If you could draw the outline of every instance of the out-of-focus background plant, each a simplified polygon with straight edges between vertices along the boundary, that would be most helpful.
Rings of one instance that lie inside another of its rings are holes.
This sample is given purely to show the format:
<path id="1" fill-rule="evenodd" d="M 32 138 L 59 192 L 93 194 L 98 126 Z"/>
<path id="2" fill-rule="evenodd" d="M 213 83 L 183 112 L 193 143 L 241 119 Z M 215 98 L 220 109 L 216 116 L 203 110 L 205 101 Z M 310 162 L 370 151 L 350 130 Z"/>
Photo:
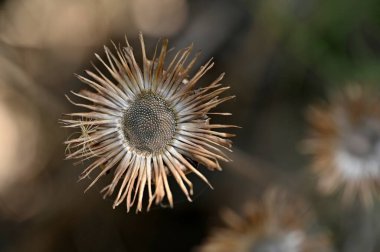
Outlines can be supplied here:
<path id="1" fill-rule="evenodd" d="M 303 155 L 303 142 L 309 131 L 304 111 L 312 104 L 327 99 L 333 90 L 344 89 L 349 82 L 380 89 L 380 2 L 375 0 L 358 1 L 296 0 L 206 0 L 187 1 L 183 0 L 2 0 L 0 4 L 0 251 L 191 251 L 200 247 L 215 227 L 223 226 L 219 212 L 226 207 L 239 212 L 246 203 L 258 200 L 270 186 L 280 186 L 308 203 L 310 212 L 315 213 L 319 228 L 324 230 L 335 250 L 353 252 L 380 251 L 380 216 L 379 203 L 375 201 L 369 209 L 357 203 L 342 206 L 339 193 L 328 196 L 320 195 L 316 189 L 316 178 L 309 168 L 312 158 Z M 222 72 L 226 72 L 224 83 L 231 86 L 231 92 L 238 97 L 233 101 L 222 105 L 221 111 L 229 111 L 234 114 L 224 122 L 241 126 L 234 141 L 234 153 L 230 154 L 234 162 L 222 165 L 225 169 L 219 173 L 205 172 L 215 189 L 211 190 L 194 176 L 195 192 L 194 203 L 189 203 L 176 191 L 175 209 L 153 208 L 149 213 L 127 214 L 123 207 L 112 210 L 112 199 L 103 201 L 98 193 L 102 184 L 83 194 L 87 181 L 75 183 L 85 164 L 73 166 L 72 162 L 63 160 L 65 149 L 63 142 L 73 132 L 59 127 L 58 120 L 62 114 L 73 110 L 63 95 L 72 90 L 79 90 L 84 87 L 73 75 L 89 67 L 89 61 L 95 61 L 94 52 L 101 53 L 103 44 L 110 45 L 111 39 L 117 43 L 127 34 L 132 46 L 137 47 L 137 33 L 143 31 L 149 52 L 153 52 L 157 39 L 168 36 L 171 47 L 182 48 L 193 42 L 196 50 L 202 50 L 202 55 L 195 69 L 213 56 L 217 64 L 202 82 L 213 80 Z"/>

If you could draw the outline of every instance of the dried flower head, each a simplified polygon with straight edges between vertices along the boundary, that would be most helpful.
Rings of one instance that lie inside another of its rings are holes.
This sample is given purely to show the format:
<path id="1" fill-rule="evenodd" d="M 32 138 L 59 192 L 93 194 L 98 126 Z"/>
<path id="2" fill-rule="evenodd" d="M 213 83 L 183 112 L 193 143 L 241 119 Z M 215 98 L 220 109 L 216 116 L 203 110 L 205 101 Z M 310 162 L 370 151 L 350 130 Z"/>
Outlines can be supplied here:
<path id="1" fill-rule="evenodd" d="M 244 216 L 240 216 L 231 210 L 224 211 L 223 218 L 228 227 L 216 229 L 199 250 L 201 252 L 228 252 L 232 251 L 241 252 L 311 252 L 329 251 L 329 241 L 326 235 L 320 232 L 312 226 L 313 219 L 312 215 L 303 202 L 292 198 L 286 193 L 277 189 L 270 189 L 264 194 L 261 202 L 252 203 L 246 206 Z"/>
<path id="2" fill-rule="evenodd" d="M 95 54 L 107 70 L 110 77 L 94 66 L 96 72 L 86 71 L 89 77 L 77 76 L 94 91 L 83 90 L 78 93 L 72 92 L 75 96 L 85 99 L 87 103 L 77 103 L 68 98 L 74 105 L 88 109 L 90 111 L 67 114 L 72 118 L 63 120 L 65 127 L 81 129 L 79 134 L 65 142 L 70 150 L 66 157 L 79 160 L 96 159 L 82 172 L 81 179 L 88 177 L 97 169 L 99 173 L 87 189 L 91 187 L 103 176 L 113 170 L 113 181 L 102 190 L 104 197 L 112 195 L 116 189 L 117 194 L 113 208 L 125 201 L 128 211 L 137 199 L 137 211 L 142 211 L 143 197 L 146 187 L 149 199 L 148 210 L 154 200 L 157 205 L 166 197 L 170 205 L 173 206 L 173 199 L 168 180 L 168 175 L 172 175 L 190 202 L 193 190 L 191 181 L 186 177 L 186 173 L 193 172 L 211 186 L 205 176 L 195 167 L 195 163 L 200 163 L 212 170 L 221 170 L 219 160 L 230 161 L 222 150 L 230 151 L 231 140 L 225 139 L 234 135 L 214 130 L 216 129 L 235 127 L 231 125 L 211 124 L 209 114 L 229 115 L 229 113 L 211 113 L 210 110 L 234 96 L 220 98 L 219 95 L 228 89 L 220 84 L 223 74 L 208 86 L 195 89 L 197 82 L 213 65 L 210 59 L 191 79 L 186 79 L 197 57 L 188 61 L 191 50 L 191 46 L 178 52 L 165 69 L 164 65 L 169 41 L 163 40 L 161 50 L 158 55 L 157 46 L 152 60 L 147 59 L 142 33 L 139 37 L 142 50 L 142 70 L 138 65 L 127 39 L 125 48 L 114 46 L 116 52 L 111 52 L 109 48 L 105 47 L 106 60 Z"/>
<path id="3" fill-rule="evenodd" d="M 367 206 L 371 205 L 375 197 L 378 197 L 380 192 L 380 94 L 357 85 L 348 86 L 344 91 L 335 94 L 328 104 L 321 104 L 311 107 L 307 114 L 311 125 L 311 133 L 309 138 L 305 142 L 305 151 L 313 155 L 312 169 L 318 176 L 318 188 L 323 193 L 330 194 L 342 189 L 344 202 L 353 202 L 357 198 Z"/>

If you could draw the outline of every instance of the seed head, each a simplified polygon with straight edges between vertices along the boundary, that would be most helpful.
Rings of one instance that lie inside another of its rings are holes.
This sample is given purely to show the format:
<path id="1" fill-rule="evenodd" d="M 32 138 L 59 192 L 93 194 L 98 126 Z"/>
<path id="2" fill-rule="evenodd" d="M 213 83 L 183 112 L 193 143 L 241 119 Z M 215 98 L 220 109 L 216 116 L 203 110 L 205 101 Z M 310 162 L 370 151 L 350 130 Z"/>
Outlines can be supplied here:
<path id="1" fill-rule="evenodd" d="M 140 151 L 150 153 L 156 153 L 164 149 L 172 141 L 176 128 L 176 118 L 174 113 L 170 106 L 165 101 L 165 100 L 153 93 L 143 93 L 132 102 L 129 108 L 125 111 L 122 124 L 125 137 L 131 146 Z"/>
<path id="2" fill-rule="evenodd" d="M 66 158 L 84 160 L 93 159 L 92 163 L 85 169 L 80 178 L 86 178 L 95 171 L 99 172 L 88 188 L 92 187 L 101 177 L 111 172 L 113 176 L 112 182 L 102 190 L 104 197 L 112 195 L 115 190 L 117 191 L 114 207 L 125 201 L 128 212 L 137 200 L 137 212 L 142 210 L 143 198 L 147 188 L 148 210 L 154 201 L 157 205 L 165 199 L 173 206 L 173 198 L 168 181 L 168 175 L 172 175 L 190 202 L 193 191 L 192 184 L 185 174 L 192 172 L 211 186 L 208 181 L 195 164 L 199 163 L 212 170 L 221 170 L 219 160 L 230 161 L 223 151 L 230 151 L 232 141 L 225 139 L 234 135 L 214 130 L 236 126 L 231 125 L 211 124 L 209 114 L 230 115 L 226 113 L 211 113 L 210 110 L 235 96 L 221 98 L 218 96 L 228 89 L 220 84 L 223 74 L 210 84 L 202 88 L 196 88 L 197 81 L 214 65 L 210 60 L 191 78 L 187 80 L 188 74 L 196 59 L 188 60 L 191 51 L 191 47 L 179 51 L 169 63 L 167 67 L 164 66 L 169 41 L 163 40 L 160 52 L 156 51 L 150 61 L 146 55 L 143 37 L 140 33 L 140 39 L 143 61 L 142 68 L 137 64 L 132 48 L 126 39 L 126 46 L 122 48 L 114 45 L 114 52 L 105 46 L 106 61 L 96 54 L 96 56 L 107 70 L 109 77 L 94 66 L 96 72 L 86 71 L 88 77 L 78 76 L 79 80 L 88 85 L 92 90 L 83 90 L 78 93 L 72 91 L 72 94 L 87 101 L 86 103 L 77 103 L 68 98 L 74 105 L 87 109 L 87 111 L 67 114 L 70 118 L 62 120 L 67 128 L 79 128 L 80 132 L 65 142 L 69 150 Z M 83 129 L 90 129 L 84 134 Z"/>

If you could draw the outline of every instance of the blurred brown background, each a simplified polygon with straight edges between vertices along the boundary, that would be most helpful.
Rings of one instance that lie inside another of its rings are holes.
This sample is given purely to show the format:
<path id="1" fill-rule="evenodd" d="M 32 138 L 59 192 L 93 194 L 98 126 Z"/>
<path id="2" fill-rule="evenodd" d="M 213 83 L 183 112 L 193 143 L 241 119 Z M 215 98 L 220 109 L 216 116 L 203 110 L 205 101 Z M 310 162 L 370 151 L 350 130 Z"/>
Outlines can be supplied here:
<path id="1" fill-rule="evenodd" d="M 353 252 L 380 251 L 380 213 L 378 204 L 371 214 L 355 208 L 345 212 L 334 199 L 321 197 L 314 192 L 314 180 L 307 170 L 308 158 L 299 154 L 299 144 L 306 132 L 304 112 L 308 105 L 325 97 L 331 88 L 345 85 L 349 82 L 358 82 L 368 85 L 380 85 L 380 2 L 376 0 L 357 1 L 343 0 L 236 0 L 65 0 L 2 0 L 0 4 L 0 251 L 191 251 L 202 243 L 211 229 L 220 224 L 219 213 L 224 206 L 239 210 L 244 203 L 259 197 L 266 187 L 279 184 L 305 197 L 317 213 L 320 223 L 329 230 L 336 250 Z M 241 126 L 234 141 L 233 163 L 223 165 L 225 171 L 212 173 L 204 171 L 216 190 L 211 190 L 196 177 L 190 175 L 195 185 L 194 203 L 188 203 L 180 191 L 175 191 L 175 209 L 154 207 L 149 213 L 126 213 L 124 206 L 112 209 L 112 198 L 103 201 L 98 191 L 107 183 L 102 181 L 87 193 L 82 193 L 89 181 L 76 182 L 85 164 L 73 165 L 71 161 L 64 161 L 65 147 L 62 142 L 73 132 L 60 127 L 58 121 L 62 114 L 75 110 L 65 99 L 64 94 L 85 88 L 73 75 L 91 67 L 90 61 L 97 63 L 92 53 L 103 54 L 103 44 L 110 45 L 110 39 L 122 45 L 126 33 L 138 56 L 137 34 L 140 30 L 144 33 L 150 54 L 159 38 L 168 37 L 172 47 L 179 49 L 194 42 L 195 51 L 202 50 L 202 56 L 195 69 L 212 56 L 217 65 L 200 83 L 207 84 L 222 72 L 226 72 L 224 83 L 232 87 L 230 93 L 238 97 L 218 109 L 234 113 L 224 121 Z"/>

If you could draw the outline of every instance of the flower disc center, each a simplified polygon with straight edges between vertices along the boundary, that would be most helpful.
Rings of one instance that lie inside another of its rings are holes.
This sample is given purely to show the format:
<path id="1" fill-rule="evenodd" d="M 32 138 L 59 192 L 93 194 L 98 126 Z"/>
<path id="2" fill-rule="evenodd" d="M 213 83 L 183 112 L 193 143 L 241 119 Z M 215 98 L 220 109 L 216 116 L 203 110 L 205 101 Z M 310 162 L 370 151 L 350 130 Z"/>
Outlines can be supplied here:
<path id="1" fill-rule="evenodd" d="M 360 125 L 354 128 L 350 131 L 348 133 L 344 138 L 344 145 L 349 153 L 354 156 L 360 158 L 366 158 L 374 156 L 378 156 L 380 153 L 380 122 L 371 118 L 365 118 Z"/>
<path id="2" fill-rule="evenodd" d="M 123 123 L 123 132 L 126 139 L 130 145 L 140 151 L 152 153 L 160 150 L 170 143 L 174 135 L 176 127 L 176 118 L 174 112 L 164 99 L 152 93 L 143 93 L 128 107 L 124 114 Z"/>

